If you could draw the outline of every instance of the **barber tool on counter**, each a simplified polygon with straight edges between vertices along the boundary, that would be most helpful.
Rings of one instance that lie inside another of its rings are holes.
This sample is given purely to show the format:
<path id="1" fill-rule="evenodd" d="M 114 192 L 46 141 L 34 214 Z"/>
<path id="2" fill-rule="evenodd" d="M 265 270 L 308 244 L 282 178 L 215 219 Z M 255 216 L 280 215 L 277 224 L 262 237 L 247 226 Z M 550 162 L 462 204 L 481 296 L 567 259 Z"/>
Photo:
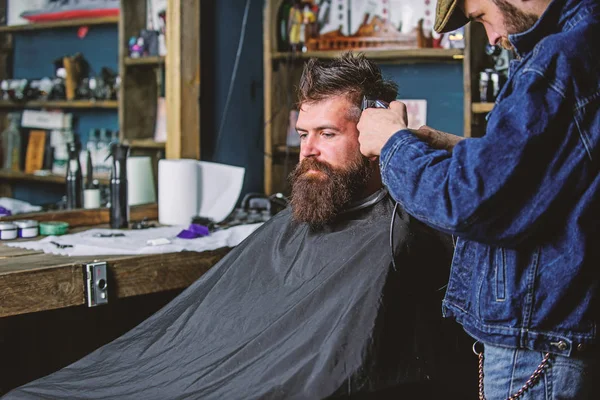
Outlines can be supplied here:
<path id="1" fill-rule="evenodd" d="M 83 208 L 83 180 L 81 166 L 79 156 L 81 149 L 81 144 L 76 134 L 73 141 L 67 144 L 68 156 L 68 160 L 66 176 L 66 181 L 67 197 L 66 208 L 68 209 Z"/>
<path id="2" fill-rule="evenodd" d="M 114 229 L 128 228 L 129 220 L 128 188 L 127 175 L 127 159 L 129 154 L 130 146 L 118 143 L 111 143 L 110 148 L 110 153 L 109 157 L 112 157 L 112 166 L 110 180 L 110 226 Z"/>
<path id="3" fill-rule="evenodd" d="M 91 151 L 87 150 L 86 153 L 86 177 L 85 184 L 83 205 L 85 209 L 95 209 L 101 207 L 101 194 L 98 182 L 93 179 L 93 167 L 92 156 Z"/>

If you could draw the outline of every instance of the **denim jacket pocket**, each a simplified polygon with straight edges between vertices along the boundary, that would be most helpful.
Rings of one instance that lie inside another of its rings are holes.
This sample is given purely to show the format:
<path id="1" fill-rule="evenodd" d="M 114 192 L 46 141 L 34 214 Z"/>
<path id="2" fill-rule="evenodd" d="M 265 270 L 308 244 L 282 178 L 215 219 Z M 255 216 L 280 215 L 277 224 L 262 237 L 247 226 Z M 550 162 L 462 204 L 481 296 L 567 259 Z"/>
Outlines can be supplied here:
<path id="1" fill-rule="evenodd" d="M 506 271 L 506 263 L 505 252 L 503 248 L 498 248 L 496 254 L 496 261 L 495 265 L 496 275 L 496 301 L 504 301 L 506 297 L 506 283 L 505 279 Z"/>
<path id="2" fill-rule="evenodd" d="M 518 306 L 512 302 L 518 303 L 517 297 L 514 292 L 516 288 L 508 285 L 512 278 L 508 271 L 514 273 L 515 267 L 514 263 L 516 260 L 511 255 L 511 251 L 500 247 L 487 247 L 488 255 L 483 259 L 482 270 L 478 302 L 478 309 L 480 318 L 485 321 L 500 323 L 512 326 L 515 322 L 515 317 L 519 315 Z"/>

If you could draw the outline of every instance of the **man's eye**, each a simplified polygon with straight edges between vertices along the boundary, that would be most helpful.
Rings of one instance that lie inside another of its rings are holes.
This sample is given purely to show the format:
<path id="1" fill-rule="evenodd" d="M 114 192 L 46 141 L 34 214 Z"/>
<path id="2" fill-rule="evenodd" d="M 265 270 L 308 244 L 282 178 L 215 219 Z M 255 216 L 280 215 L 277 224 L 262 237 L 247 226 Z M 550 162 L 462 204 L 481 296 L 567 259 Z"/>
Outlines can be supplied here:
<path id="1" fill-rule="evenodd" d="M 305 139 L 307 136 L 307 134 L 305 133 L 299 133 L 300 139 L 301 140 Z"/>
<path id="2" fill-rule="evenodd" d="M 330 132 L 323 132 L 322 135 L 323 136 L 327 138 L 331 138 L 335 136 L 335 134 Z"/>

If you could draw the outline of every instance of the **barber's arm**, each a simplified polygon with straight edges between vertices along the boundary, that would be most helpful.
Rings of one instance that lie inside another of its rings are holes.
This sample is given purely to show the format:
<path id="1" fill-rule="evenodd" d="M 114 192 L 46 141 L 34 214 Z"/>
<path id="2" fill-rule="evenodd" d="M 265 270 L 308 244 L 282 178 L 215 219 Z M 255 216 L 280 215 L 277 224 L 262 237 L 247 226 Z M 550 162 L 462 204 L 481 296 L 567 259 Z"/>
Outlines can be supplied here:
<path id="1" fill-rule="evenodd" d="M 533 73 L 524 74 L 514 83 L 516 96 L 504 99 L 492 112 L 489 119 L 487 133 L 483 138 L 458 141 L 452 148 L 452 152 L 434 149 L 407 129 L 400 105 L 392 105 L 391 110 L 370 109 L 364 111 L 359 125 L 361 149 L 366 156 L 379 155 L 382 178 L 390 193 L 409 213 L 437 229 L 481 242 L 501 245 L 519 243 L 528 237 L 536 227 L 543 227 L 546 223 L 560 223 L 544 220 L 553 207 L 573 207 L 568 201 L 577 198 L 577 187 L 584 187 L 590 178 L 582 172 L 590 170 L 578 133 L 567 129 L 572 118 L 572 106 L 542 78 Z M 384 141 L 383 148 L 377 147 Z"/>

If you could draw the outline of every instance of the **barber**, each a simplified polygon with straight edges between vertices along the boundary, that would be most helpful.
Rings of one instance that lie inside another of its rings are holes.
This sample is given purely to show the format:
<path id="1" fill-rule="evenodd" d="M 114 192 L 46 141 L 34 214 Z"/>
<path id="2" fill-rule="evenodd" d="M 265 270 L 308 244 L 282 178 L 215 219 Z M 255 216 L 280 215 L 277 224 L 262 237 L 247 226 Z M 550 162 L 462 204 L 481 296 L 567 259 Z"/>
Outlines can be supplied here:
<path id="1" fill-rule="evenodd" d="M 509 78 L 490 113 L 485 137 L 466 139 L 425 127 L 415 131 L 408 130 L 406 105 L 398 101 L 392 102 L 389 109 L 368 109 L 363 112 L 359 124 L 361 151 L 367 157 L 379 156 L 382 177 L 391 194 L 409 213 L 435 228 L 458 236 L 450 278 L 442 308 L 445 316 L 453 318 L 477 341 L 473 348 L 480 360 L 480 398 L 585 399 L 600 398 L 594 376 L 598 374 L 598 354 L 595 350 L 598 330 L 600 255 L 600 50 L 600 3 L 596 0 L 438 0 L 435 28 L 440 33 L 452 31 L 471 21 L 483 23 L 491 45 L 501 45 L 514 51 L 516 58 L 511 64 Z"/>

